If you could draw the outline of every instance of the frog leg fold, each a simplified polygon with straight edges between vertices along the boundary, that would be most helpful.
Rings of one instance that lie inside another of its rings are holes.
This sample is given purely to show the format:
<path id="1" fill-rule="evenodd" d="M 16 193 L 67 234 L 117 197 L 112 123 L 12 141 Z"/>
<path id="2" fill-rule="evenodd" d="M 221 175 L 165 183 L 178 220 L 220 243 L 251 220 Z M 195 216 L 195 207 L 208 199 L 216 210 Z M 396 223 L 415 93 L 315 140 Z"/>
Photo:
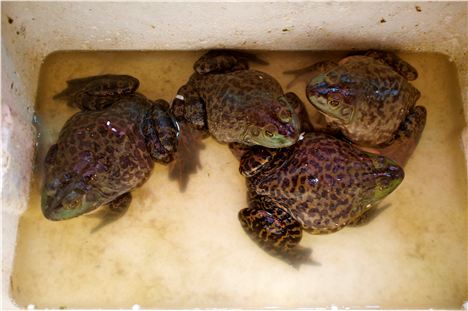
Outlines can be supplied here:
<path id="1" fill-rule="evenodd" d="M 91 234 L 101 229 L 105 226 L 121 218 L 125 214 L 129 207 L 131 203 L 132 199 L 131 193 L 127 192 L 119 196 L 112 201 L 107 204 L 105 212 L 98 217 L 101 218 L 101 222 L 97 226 L 92 229 Z"/>
<path id="2" fill-rule="evenodd" d="M 75 79 L 67 81 L 67 88 L 53 97 L 55 99 L 65 99 L 70 106 L 76 107 L 82 110 L 99 110 L 114 103 L 124 96 L 133 94 L 139 86 L 139 80 L 129 75 L 112 75 L 108 74 Z"/>
<path id="3" fill-rule="evenodd" d="M 244 153 L 240 160 L 240 164 L 239 171 L 243 176 L 247 177 L 251 177 L 263 170 L 268 166 L 267 164 L 271 162 L 277 153 L 276 149 L 267 148 L 260 146 L 254 146 L 249 149 Z"/>
<path id="4" fill-rule="evenodd" d="M 417 79 L 418 75 L 417 70 L 411 65 L 402 59 L 392 52 L 386 51 L 372 50 L 368 50 L 364 55 L 375 59 L 391 67 L 403 77 L 410 81 Z"/>
<path id="5" fill-rule="evenodd" d="M 198 130 L 202 130 L 207 131 L 207 120 L 206 122 L 207 115 L 204 102 L 203 101 L 191 84 L 191 79 L 189 82 L 181 87 L 178 91 L 173 101 L 171 110 L 177 121 L 186 123 L 190 126 Z"/>
<path id="6" fill-rule="evenodd" d="M 268 63 L 258 58 L 256 55 L 249 53 L 237 51 L 223 50 L 211 50 L 203 55 L 195 62 L 193 67 L 196 72 L 200 74 L 215 73 L 224 73 L 231 72 L 239 70 L 246 70 L 250 68 L 248 62 L 251 61 L 260 64 L 266 65 Z"/>
<path id="7" fill-rule="evenodd" d="M 393 139 L 389 145 L 378 149 L 378 153 L 392 159 L 397 162 L 400 166 L 404 167 L 416 148 L 422 135 L 426 122 L 427 116 L 427 112 L 424 106 L 416 106 L 412 108 L 407 116 L 400 125 Z"/>
<path id="8" fill-rule="evenodd" d="M 156 100 L 152 105 L 144 119 L 142 130 L 145 137 L 147 147 L 153 159 L 156 161 L 164 163 L 168 163 L 172 161 L 177 150 L 178 140 L 180 129 L 178 123 L 172 114 L 169 109 L 169 104 L 163 100 Z"/>
<path id="9" fill-rule="evenodd" d="M 287 100 L 294 110 L 299 117 L 299 118 L 301 125 L 301 131 L 306 132 L 310 132 L 314 130 L 314 129 L 311 123 L 305 106 L 303 102 L 296 94 L 292 92 L 289 92 L 284 95 Z"/>
<path id="10" fill-rule="evenodd" d="M 321 61 L 308 66 L 304 68 L 296 69 L 282 72 L 285 74 L 289 74 L 294 76 L 292 80 L 286 85 L 288 89 L 294 85 L 301 80 L 307 81 L 310 80 L 311 76 L 315 76 L 321 73 L 326 72 L 337 66 L 337 62 L 327 60 L 325 61 Z"/>
<path id="11" fill-rule="evenodd" d="M 306 263 L 311 263 L 310 255 L 311 251 L 298 245 L 302 237 L 302 229 L 300 223 L 292 217 L 292 215 L 284 209 L 276 205 L 263 196 L 254 196 L 250 201 L 252 207 L 243 209 L 239 212 L 238 217 L 244 230 L 254 242 L 256 242 L 264 251 L 289 263 L 296 267 Z"/>

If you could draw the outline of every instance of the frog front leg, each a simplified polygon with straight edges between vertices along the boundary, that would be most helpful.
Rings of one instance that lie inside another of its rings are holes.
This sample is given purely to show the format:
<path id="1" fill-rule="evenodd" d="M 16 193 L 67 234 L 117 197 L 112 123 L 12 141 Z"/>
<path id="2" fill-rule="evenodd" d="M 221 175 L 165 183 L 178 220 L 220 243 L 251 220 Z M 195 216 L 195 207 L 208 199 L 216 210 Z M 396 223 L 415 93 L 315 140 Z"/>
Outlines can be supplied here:
<path id="1" fill-rule="evenodd" d="M 206 120 L 207 116 L 204 102 L 197 92 L 193 86 L 193 79 L 190 79 L 188 83 L 182 86 L 178 91 L 172 104 L 172 111 L 177 121 L 185 123 L 194 128 L 198 130 L 207 131 L 207 122 Z"/>
<path id="2" fill-rule="evenodd" d="M 285 93 L 285 97 L 290 105 L 291 105 L 298 116 L 301 123 L 301 131 L 306 132 L 310 132 L 314 130 L 309 117 L 307 111 L 303 102 L 296 94 L 292 92 Z"/>
<path id="3" fill-rule="evenodd" d="M 412 66 L 392 52 L 386 51 L 372 50 L 368 50 L 364 55 L 375 59 L 391 67 L 402 76 L 406 78 L 409 82 L 410 81 L 417 79 L 418 75 L 417 70 Z"/>
<path id="4" fill-rule="evenodd" d="M 179 133 L 180 131 L 179 125 L 169 109 L 169 104 L 165 101 L 161 99 L 151 103 L 152 105 L 145 117 L 143 122 L 142 131 L 145 137 L 146 146 L 152 157 L 157 162 L 168 163 L 172 161 L 177 150 Z"/>
<path id="5" fill-rule="evenodd" d="M 311 262 L 310 256 L 311 250 L 302 247 L 298 245 L 302 237 L 302 229 L 300 224 L 291 214 L 281 207 L 269 201 L 266 197 L 255 195 L 249 199 L 251 207 L 243 209 L 239 212 L 238 217 L 244 230 L 254 242 L 255 242 L 264 250 L 270 254 L 282 259 L 296 267 L 302 264 Z"/>
<path id="6" fill-rule="evenodd" d="M 100 110 L 112 104 L 122 98 L 122 96 L 134 94 L 139 85 L 138 79 L 128 75 L 112 75 L 99 75 L 76 79 L 74 79 L 67 81 L 67 88 L 53 97 L 55 99 L 65 99 L 69 105 L 76 107 L 82 110 Z"/>
<path id="7" fill-rule="evenodd" d="M 105 226 L 121 218 L 125 214 L 129 207 L 131 203 L 132 199 L 131 193 L 127 192 L 119 196 L 110 202 L 105 206 L 104 214 L 99 214 L 98 217 L 101 218 L 101 222 L 97 226 L 93 228 L 91 232 L 93 233 L 101 229 Z"/>

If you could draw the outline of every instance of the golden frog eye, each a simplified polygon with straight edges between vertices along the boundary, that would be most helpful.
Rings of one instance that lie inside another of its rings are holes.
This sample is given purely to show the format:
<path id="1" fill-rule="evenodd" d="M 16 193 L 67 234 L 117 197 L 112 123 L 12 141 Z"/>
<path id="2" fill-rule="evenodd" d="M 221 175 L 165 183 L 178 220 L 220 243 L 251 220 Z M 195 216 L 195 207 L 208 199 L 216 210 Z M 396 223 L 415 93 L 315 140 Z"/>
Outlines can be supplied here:
<path id="1" fill-rule="evenodd" d="M 341 94 L 337 93 L 331 93 L 333 94 L 329 94 L 328 99 L 328 105 L 332 108 L 336 109 L 337 108 L 341 105 L 342 101 L 342 97 Z"/>
<path id="2" fill-rule="evenodd" d="M 273 137 L 277 132 L 277 130 L 276 126 L 269 124 L 271 125 L 268 125 L 265 129 L 265 135 L 269 137 Z"/>

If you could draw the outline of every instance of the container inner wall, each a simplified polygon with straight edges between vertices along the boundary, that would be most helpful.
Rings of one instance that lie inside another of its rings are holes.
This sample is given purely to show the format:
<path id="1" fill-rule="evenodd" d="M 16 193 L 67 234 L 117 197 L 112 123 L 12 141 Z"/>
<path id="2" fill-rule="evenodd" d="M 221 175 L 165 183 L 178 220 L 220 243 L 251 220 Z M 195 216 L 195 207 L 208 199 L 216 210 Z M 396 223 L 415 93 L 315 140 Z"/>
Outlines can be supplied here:
<path id="1" fill-rule="evenodd" d="M 391 308 L 459 308 L 466 299 L 467 285 L 466 247 L 467 243 L 466 172 L 462 150 L 459 140 L 464 124 L 462 104 L 456 70 L 446 57 L 438 54 L 412 53 L 400 55 L 418 69 L 420 78 L 413 83 L 423 93 L 418 103 L 428 109 L 428 122 L 419 146 L 406 168 L 406 176 L 403 184 L 380 205 L 386 208 L 366 226 L 346 229 L 330 235 L 304 235 L 302 245 L 313 249 L 313 257 L 317 264 L 296 269 L 264 253 L 244 233 L 237 219 L 237 212 L 246 206 L 245 181 L 238 172 L 238 163 L 227 147 L 210 138 L 203 141 L 205 148 L 200 152 L 201 170 L 190 178 L 186 191 L 181 193 L 176 182 L 168 180 L 168 168 L 157 164 L 149 181 L 133 193 L 134 198 L 127 215 L 93 233 L 100 220 L 93 214 L 62 222 L 50 222 L 43 217 L 40 208 L 41 163 L 49 146 L 54 143 L 65 121 L 77 111 L 61 102 L 52 100 L 52 96 L 63 89 L 67 79 L 107 73 L 132 74 L 142 82 L 139 91 L 151 99 L 162 98 L 170 101 L 192 72 L 192 65 L 201 52 L 173 52 L 80 52 L 54 53 L 47 58 L 41 70 L 37 101 L 38 128 L 40 133 L 37 158 L 28 210 L 21 217 L 11 288 L 13 297 L 21 307 L 32 304 L 40 308 L 129 308 L 135 303 L 145 308 L 200 307 L 218 307 L 249 308 L 272 307 L 294 308 L 336 305 L 352 307 L 377 306 Z M 345 54 L 332 52 L 261 52 L 257 55 L 271 63 L 267 66 L 251 66 L 274 75 L 284 87 L 291 78 L 281 73 L 285 70 L 299 68 L 325 58 L 337 59 Z M 292 88 L 305 102 L 303 81 Z M 312 120 L 316 119 L 317 113 L 307 104 Z"/>

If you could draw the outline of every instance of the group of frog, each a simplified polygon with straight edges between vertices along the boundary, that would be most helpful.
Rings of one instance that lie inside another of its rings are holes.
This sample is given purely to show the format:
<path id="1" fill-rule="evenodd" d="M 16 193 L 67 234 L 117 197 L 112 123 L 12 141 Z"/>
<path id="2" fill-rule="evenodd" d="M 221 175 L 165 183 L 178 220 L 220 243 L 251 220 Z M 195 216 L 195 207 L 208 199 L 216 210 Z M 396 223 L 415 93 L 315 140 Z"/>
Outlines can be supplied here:
<path id="1" fill-rule="evenodd" d="M 124 213 L 130 205 L 132 190 L 142 185 L 149 177 L 155 162 L 168 163 L 174 160 L 182 128 L 188 128 L 211 135 L 220 142 L 228 144 L 240 161 L 240 172 L 247 180 L 248 206 L 239 212 L 240 223 L 249 236 L 268 252 L 294 264 L 310 261 L 310 250 L 299 246 L 303 230 L 315 234 L 328 233 L 363 221 L 373 206 L 388 195 L 402 182 L 404 175 L 403 167 L 419 141 L 426 122 L 426 109 L 415 105 L 421 93 L 407 81 L 417 79 L 416 69 L 391 52 L 371 51 L 346 57 L 338 63 L 324 61 L 294 72 L 298 75 L 311 70 L 316 76 L 307 84 L 306 95 L 311 104 L 325 117 L 326 126 L 318 130 L 310 123 L 304 105 L 297 95 L 291 92 L 284 94 L 281 85 L 269 74 L 249 68 L 249 61 L 261 61 L 253 55 L 236 51 L 215 50 L 208 52 L 195 62 L 194 71 L 187 83 L 180 88 L 171 105 L 162 99 L 153 101 L 136 92 L 140 81 L 128 75 L 101 75 L 67 81 L 69 87 L 55 96 L 82 110 L 68 120 L 61 131 L 57 143 L 51 146 L 45 159 L 45 178 L 42 195 L 42 211 L 47 219 L 64 220 L 84 214 L 104 205 L 116 213 Z"/>

